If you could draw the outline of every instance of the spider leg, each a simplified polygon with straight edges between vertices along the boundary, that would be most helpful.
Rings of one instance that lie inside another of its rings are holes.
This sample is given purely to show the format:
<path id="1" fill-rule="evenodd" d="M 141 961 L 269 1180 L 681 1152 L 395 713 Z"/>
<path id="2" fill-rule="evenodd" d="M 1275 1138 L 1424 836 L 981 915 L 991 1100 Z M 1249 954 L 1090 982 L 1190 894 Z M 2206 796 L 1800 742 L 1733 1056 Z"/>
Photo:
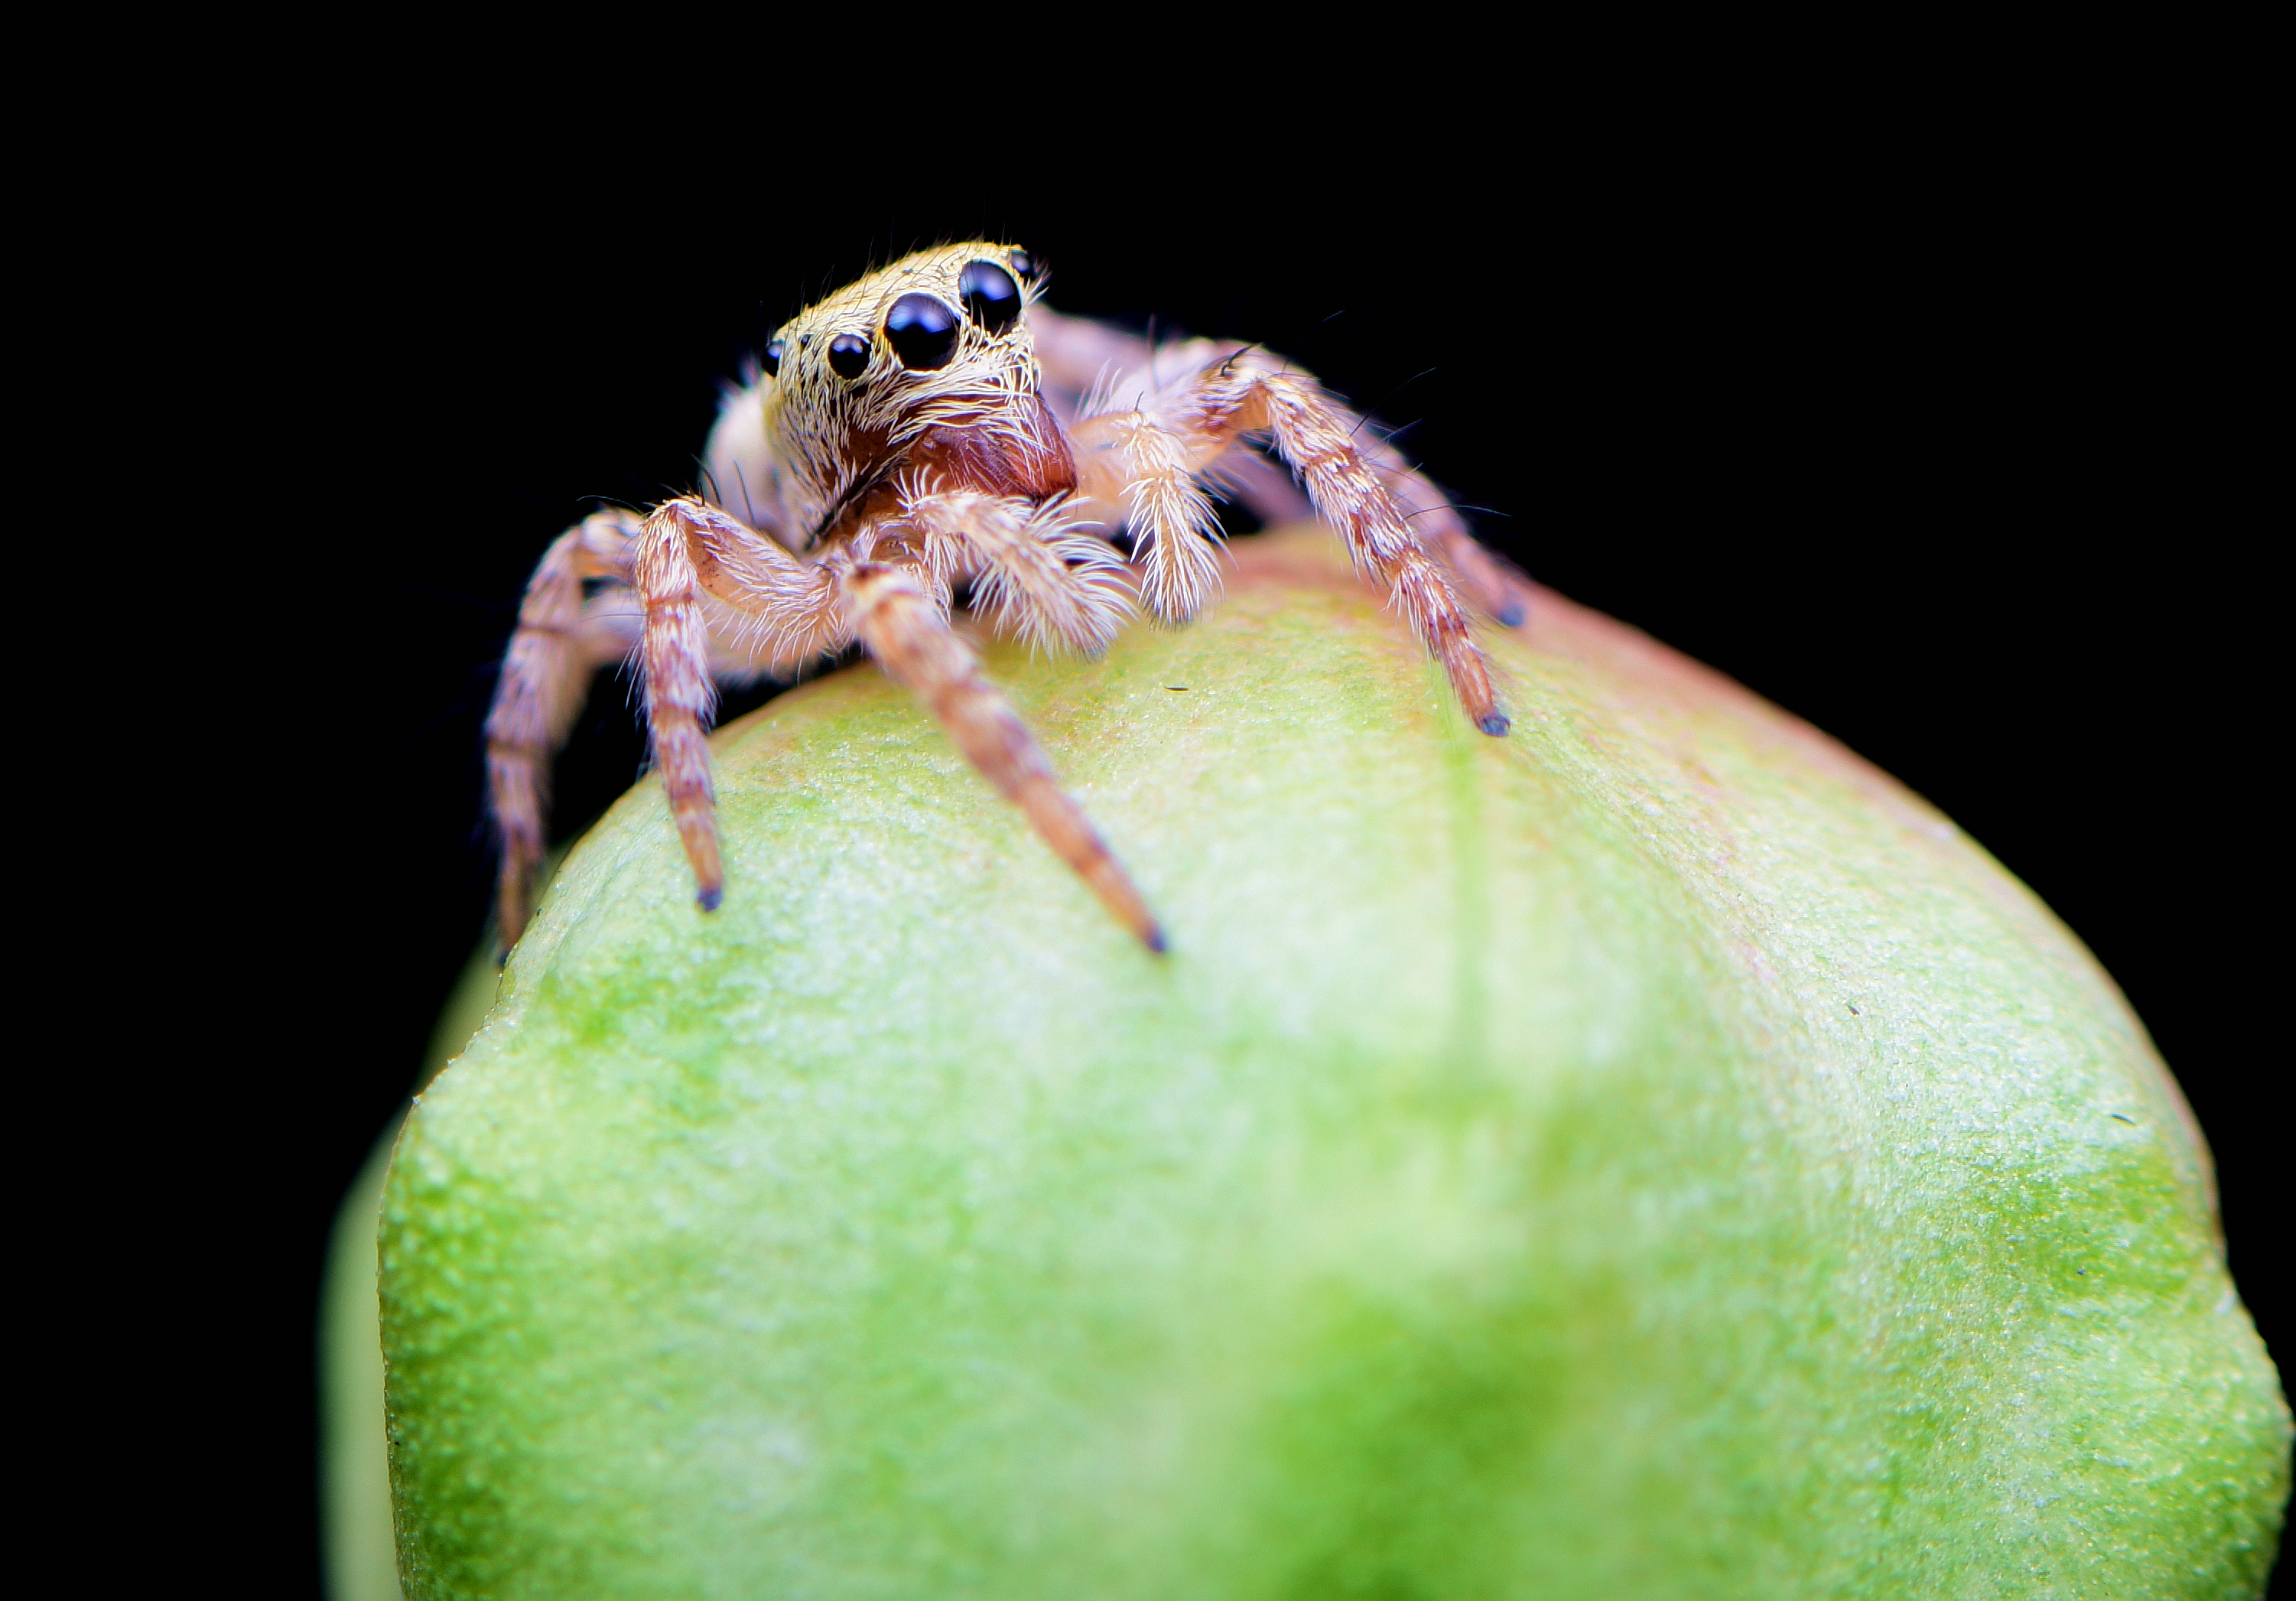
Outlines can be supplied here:
<path id="1" fill-rule="evenodd" d="M 755 620 L 760 633 L 752 657 L 773 664 L 794 662 L 841 647 L 851 637 L 841 619 L 831 570 L 800 560 L 727 513 L 693 497 L 665 503 L 646 518 L 634 549 L 633 579 L 644 605 L 643 655 L 646 710 L 652 743 L 672 815 L 696 881 L 698 901 L 705 910 L 714 910 L 723 897 L 723 871 L 714 820 L 714 794 L 705 732 L 716 702 L 704 593 Z"/>
<path id="2" fill-rule="evenodd" d="M 1440 556 L 1484 612 L 1505 627 L 1519 627 L 1528 616 L 1528 584 L 1518 570 L 1476 538 L 1447 497 L 1427 478 L 1407 465 L 1399 453 L 1383 439 L 1365 440 L 1363 454 L 1382 475 L 1413 535 L 1422 546 Z"/>
<path id="3" fill-rule="evenodd" d="M 922 535 L 925 563 L 946 590 L 967 577 L 976 579 L 973 603 L 996 627 L 1016 635 L 1036 648 L 1096 653 L 1111 640 L 1132 612 L 1128 567 L 1102 540 L 1073 529 L 1060 501 L 1041 505 L 964 489 L 923 490 L 905 485 L 899 500 L 899 519 Z"/>
<path id="4" fill-rule="evenodd" d="M 566 737 L 597 668 L 627 653 L 632 636 L 628 608 L 604 595 L 585 601 L 584 580 L 603 578 L 627 580 L 633 526 L 621 512 L 601 511 L 560 537 L 547 550 L 529 579 L 485 726 L 489 800 L 502 850 L 496 897 L 500 938 L 505 948 L 516 941 L 530 915 L 533 880 L 544 856 L 551 759 Z"/>
<path id="5" fill-rule="evenodd" d="M 1154 349 L 1137 334 L 1093 319 L 1060 314 L 1039 303 L 1029 314 L 1048 403 L 1072 432 L 1099 413 L 1134 408 L 1158 413 L 1160 390 L 1173 378 L 1241 354 L 1245 348 L 1234 341 L 1189 341 Z M 1363 455 L 1384 478 L 1415 539 L 1447 563 L 1479 607 L 1505 626 L 1518 626 L 1527 614 L 1528 586 L 1519 572 L 1479 541 L 1443 491 L 1374 431 L 1376 423 L 1356 435 Z M 1255 450 L 1232 447 L 1208 470 L 1211 475 L 1264 522 L 1273 525 L 1301 520 L 1312 509 L 1285 472 Z M 1292 376 L 1308 378 L 1294 366 Z"/>
<path id="6" fill-rule="evenodd" d="M 1152 951 L 1165 950 L 1165 938 L 1143 898 L 1077 802 L 1061 789 L 1039 746 L 1001 694 L 984 678 L 972 651 L 950 630 L 936 596 L 926 588 L 931 576 L 907 566 L 865 560 L 842 567 L 838 579 L 855 632 L 888 675 L 922 698 L 963 754 L 1005 796 L 1018 805 L 1040 836 L 1082 878 L 1107 909 Z"/>
<path id="7" fill-rule="evenodd" d="M 1198 441 L 1145 410 L 1135 409 L 1094 416 L 1078 424 L 1070 436 L 1078 455 L 1080 492 L 1096 500 L 1120 502 L 1137 540 L 1134 556 L 1142 568 L 1142 599 L 1165 621 L 1180 622 L 1195 615 L 1218 592 L 1221 532 L 1212 504 L 1197 481 L 1197 474 L 1224 450 L 1228 441 Z"/>
<path id="8" fill-rule="evenodd" d="M 1234 361 L 1210 365 L 1199 374 L 1193 395 L 1183 399 L 1181 415 L 1194 430 L 1214 437 L 1226 431 L 1270 430 L 1278 456 L 1300 476 L 1319 513 L 1340 531 L 1358 567 L 1385 587 L 1423 645 L 1441 662 L 1469 718 L 1486 735 L 1504 735 L 1511 723 L 1496 708 L 1483 653 L 1473 636 L 1471 622 L 1444 571 L 1431 559 L 1354 439 L 1353 415 L 1307 380 Z"/>
<path id="9" fill-rule="evenodd" d="M 1261 365 L 1257 352 L 1242 351 L 1205 366 L 1157 397 L 1157 409 L 1090 419 L 1076 430 L 1080 483 L 1103 495 L 1111 477 L 1126 476 L 1125 495 L 1149 517 L 1154 539 L 1143 593 L 1167 618 L 1187 615 L 1218 581 L 1210 559 L 1213 532 L 1166 512 L 1179 504 L 1179 473 L 1206 468 L 1242 435 L 1267 431 L 1280 457 L 1300 476 L 1319 515 L 1341 534 L 1357 569 L 1385 587 L 1424 646 L 1443 666 L 1469 718 L 1486 735 L 1503 735 L 1512 726 L 1495 703 L 1486 662 L 1465 610 L 1443 567 L 1431 558 L 1356 437 L 1361 420 L 1308 380 Z M 1207 578 L 1199 589 L 1160 579 L 1154 564 L 1159 558 Z"/>
<path id="10" fill-rule="evenodd" d="M 1192 340 L 1154 346 L 1137 333 L 1094 319 L 1061 314 L 1038 301 L 1028 314 L 1041 374 L 1040 393 L 1064 430 L 1070 431 L 1103 415 L 1148 408 L 1160 382 L 1227 355 L 1238 348 L 1232 342 Z M 1223 493 L 1241 502 L 1265 524 L 1273 526 L 1305 520 L 1313 510 L 1287 472 L 1255 450 L 1238 448 L 1226 453 L 1210 474 Z M 1120 485 L 1106 485 L 1107 499 L 1082 492 L 1069 502 L 1070 515 L 1080 525 L 1097 525 L 1104 538 L 1124 525 L 1128 508 L 1118 496 Z"/>

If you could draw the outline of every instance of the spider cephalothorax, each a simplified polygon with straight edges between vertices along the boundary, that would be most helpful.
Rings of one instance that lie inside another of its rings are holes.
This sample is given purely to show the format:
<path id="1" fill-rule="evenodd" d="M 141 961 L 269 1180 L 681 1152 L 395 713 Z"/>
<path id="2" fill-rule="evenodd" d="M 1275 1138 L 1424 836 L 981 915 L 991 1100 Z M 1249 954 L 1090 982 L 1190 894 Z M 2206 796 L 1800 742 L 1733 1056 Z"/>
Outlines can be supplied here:
<path id="1" fill-rule="evenodd" d="M 807 549 L 846 528 L 882 520 L 898 505 L 890 480 L 903 469 L 1037 502 L 1075 489 L 1075 464 L 1059 424 L 1044 400 L 1031 326 L 1023 314 L 1033 290 L 1029 257 L 1016 249 L 988 256 L 977 244 L 921 253 L 832 295 L 778 331 L 766 351 L 764 424 L 790 479 L 784 511 Z"/>
<path id="2" fill-rule="evenodd" d="M 922 251 L 856 282 L 777 331 L 752 382 L 730 396 L 709 442 L 706 494 L 674 498 L 644 518 L 602 510 L 554 542 L 531 579 L 488 726 L 490 789 L 504 845 L 499 902 L 505 943 L 521 931 L 540 852 L 547 768 L 598 666 L 638 646 L 655 754 L 705 910 L 724 892 L 706 743 L 716 680 L 789 671 L 858 641 L 890 676 L 918 692 L 956 743 L 1130 930 L 1157 950 L 1164 938 L 1141 896 L 948 621 L 953 598 L 964 586 L 983 621 L 1053 649 L 1104 646 L 1138 603 L 1174 623 L 1193 616 L 1217 591 L 1219 529 L 1202 484 L 1218 482 L 1269 517 L 1297 513 L 1298 491 L 1249 445 L 1263 439 L 1446 669 L 1464 710 L 1485 734 L 1506 733 L 1459 588 L 1509 625 L 1522 618 L 1519 586 L 1473 539 L 1447 502 L 1310 378 L 1253 347 L 1200 340 L 1161 347 L 1042 307 L 1032 259 L 1017 246 L 974 242 Z M 1129 530 L 1128 564 L 1108 541 Z"/>

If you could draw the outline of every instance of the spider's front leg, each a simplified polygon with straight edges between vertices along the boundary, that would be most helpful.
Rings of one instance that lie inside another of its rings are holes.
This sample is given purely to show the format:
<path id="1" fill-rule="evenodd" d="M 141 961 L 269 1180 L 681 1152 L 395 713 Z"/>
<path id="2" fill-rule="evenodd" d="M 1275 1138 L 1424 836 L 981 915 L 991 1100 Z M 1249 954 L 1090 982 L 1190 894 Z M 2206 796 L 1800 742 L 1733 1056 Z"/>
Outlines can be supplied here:
<path id="1" fill-rule="evenodd" d="M 1060 788 L 1041 750 L 1004 700 L 985 679 L 970 648 L 948 629 L 936 579 L 914 565 L 855 558 L 873 542 L 868 535 L 832 549 L 818 562 L 805 562 L 718 509 L 685 498 L 667 504 L 648 517 L 636 548 L 634 574 L 645 607 L 646 704 L 658 765 L 705 910 L 720 905 L 724 887 L 706 738 L 712 694 L 701 598 L 704 591 L 756 620 L 764 637 L 757 654 L 774 662 L 794 662 L 838 650 L 857 636 L 890 677 L 922 697 L 964 754 L 1010 800 L 1119 920 L 1152 949 L 1164 949 L 1164 937 L 1139 893 L 1077 803 Z M 948 552 L 951 562 L 989 560 L 982 546 L 1001 537 L 994 508 L 1011 508 L 993 497 L 960 495 L 913 501 L 910 510 L 927 543 L 969 540 L 972 553 Z M 1007 548 L 1000 558 L 1008 568 L 1028 569 L 1021 552 Z M 1024 524 L 1001 533 L 1041 538 Z"/>
<path id="2" fill-rule="evenodd" d="M 1136 408 L 1158 409 L 1158 368 L 1184 373 L 1253 349 L 1201 339 L 1160 350 L 1136 334 L 1083 317 L 1064 316 L 1038 302 L 1029 312 L 1047 399 L 1066 428 L 1076 430 L 1081 414 L 1101 414 Z M 1480 542 L 1442 491 L 1376 433 L 1376 423 L 1354 435 L 1365 458 L 1381 476 L 1419 544 L 1441 558 L 1474 602 L 1503 626 L 1518 627 L 1528 614 L 1529 587 L 1521 573 Z M 1252 449 L 1231 449 L 1214 464 L 1209 476 L 1269 525 L 1299 521 L 1312 510 L 1284 469 Z"/>
<path id="3" fill-rule="evenodd" d="M 1166 939 L 1144 899 L 1077 802 L 1061 788 L 1040 747 L 1001 694 L 988 683 L 972 650 L 951 631 L 922 573 L 906 566 L 863 560 L 845 568 L 840 579 L 854 630 L 888 675 L 922 698 L 963 753 L 1004 796 L 1018 805 L 1040 836 L 1085 882 L 1109 911 L 1152 950 L 1163 952 Z"/>
<path id="4" fill-rule="evenodd" d="M 489 800 L 502 850 L 496 899 L 500 937 L 504 948 L 516 942 L 530 915 L 533 881 L 544 857 L 551 765 L 586 697 L 589 681 L 599 668 L 627 653 L 637 621 L 625 590 L 585 599 L 585 581 L 603 579 L 627 583 L 634 526 L 620 512 L 601 511 L 562 535 L 549 546 L 529 582 L 485 727 Z"/>
<path id="5" fill-rule="evenodd" d="M 632 576 L 644 608 L 643 651 L 645 705 L 652 743 L 676 826 L 695 877 L 698 900 L 705 910 L 716 909 L 723 896 L 723 873 L 714 820 L 714 798 L 706 735 L 715 701 L 704 590 L 751 620 L 759 636 L 750 653 L 762 666 L 798 662 L 842 648 L 851 635 L 841 620 L 832 570 L 803 562 L 727 513 L 690 497 L 666 503 L 647 517 L 635 546 Z"/>
<path id="6" fill-rule="evenodd" d="M 1426 648 L 1442 664 L 1469 718 L 1486 735 L 1505 735 L 1511 725 L 1496 706 L 1485 659 L 1464 608 L 1447 575 L 1423 547 L 1354 436 L 1362 420 L 1306 379 L 1261 366 L 1255 352 L 1238 352 L 1156 397 L 1155 410 L 1106 415 L 1081 423 L 1073 432 L 1084 492 L 1105 498 L 1121 497 L 1138 526 L 1152 531 L 1143 595 L 1168 620 L 1192 616 L 1215 588 L 1217 524 L 1194 477 L 1243 435 L 1267 431 L 1282 459 L 1300 476 L 1318 514 L 1341 533 L 1357 568 L 1385 587 Z"/>

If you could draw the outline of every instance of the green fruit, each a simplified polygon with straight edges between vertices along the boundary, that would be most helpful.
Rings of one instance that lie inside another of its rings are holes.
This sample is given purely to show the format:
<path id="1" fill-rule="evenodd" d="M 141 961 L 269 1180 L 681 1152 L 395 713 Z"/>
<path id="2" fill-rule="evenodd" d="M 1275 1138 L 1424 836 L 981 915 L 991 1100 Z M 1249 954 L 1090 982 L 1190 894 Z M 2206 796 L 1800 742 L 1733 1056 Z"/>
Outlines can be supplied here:
<path id="1" fill-rule="evenodd" d="M 398 1601 L 386 1432 L 384 1366 L 379 1342 L 376 1221 L 389 1161 L 400 1124 L 395 1118 L 346 1195 L 332 1230 L 321 1304 L 318 1357 L 321 1379 L 323 1556 L 329 1601 Z M 447 1061 L 460 1054 L 485 1019 L 496 988 L 496 965 L 489 949 L 470 962 L 439 1019 L 416 1083 L 425 1085 Z M 544 870 L 554 873 L 558 851 Z"/>
<path id="2" fill-rule="evenodd" d="M 472 1047 L 417 1101 L 392 1162 L 381 1229 L 382 1311 L 402 1571 L 414 1597 L 2222 1597 L 2261 1588 L 2287 1488 L 2289 1416 L 2217 1242 L 2205 1151 L 2175 1088 L 2112 983 L 2044 907 L 1940 815 L 1818 734 L 1637 634 L 1552 597 L 1493 648 L 1513 735 L 1476 735 L 1406 634 L 1311 540 L 1254 541 L 1218 612 L 1185 630 L 1133 629 L 1103 661 L 1053 665 L 995 649 L 989 665 L 1157 907 L 1174 945 L 1158 959 L 1119 929 L 903 694 L 865 669 L 787 695 L 718 736 L 727 895 L 702 915 L 655 783 L 633 790 L 566 862 Z"/>

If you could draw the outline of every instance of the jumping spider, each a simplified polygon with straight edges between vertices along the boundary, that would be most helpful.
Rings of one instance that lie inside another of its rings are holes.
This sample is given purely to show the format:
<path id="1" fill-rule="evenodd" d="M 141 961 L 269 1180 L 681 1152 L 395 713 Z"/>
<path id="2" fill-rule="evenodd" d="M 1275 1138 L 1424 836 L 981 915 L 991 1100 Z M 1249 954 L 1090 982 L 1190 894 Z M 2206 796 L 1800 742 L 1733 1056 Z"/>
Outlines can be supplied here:
<path id="1" fill-rule="evenodd" d="M 1459 587 L 1508 625 L 1521 620 L 1521 589 L 1440 495 L 1308 376 L 1252 346 L 1199 340 L 1160 346 L 1041 305 L 1042 278 L 1022 249 L 978 241 L 922 251 L 862 279 L 795 317 L 775 335 L 751 382 L 729 395 L 707 447 L 707 496 L 678 497 L 644 516 L 602 509 L 552 544 L 529 583 L 487 727 L 491 803 L 503 842 L 498 907 L 505 947 L 522 932 L 542 852 L 548 770 L 599 666 L 637 652 L 653 749 L 703 909 L 718 907 L 724 890 L 705 733 L 718 682 L 785 674 L 857 641 L 890 677 L 921 695 L 955 742 L 1125 926 L 1156 951 L 1165 940 L 1143 898 L 947 619 L 960 585 L 985 621 L 1044 645 L 1095 651 L 1109 643 L 1139 601 L 1169 623 L 1193 618 L 1218 591 L 1219 526 L 1202 484 L 1214 483 L 1271 521 L 1306 512 L 1290 477 L 1246 443 L 1263 438 L 1444 668 L 1468 717 L 1487 735 L 1507 733 Z M 1128 528 L 1130 562 L 1109 542 Z"/>

